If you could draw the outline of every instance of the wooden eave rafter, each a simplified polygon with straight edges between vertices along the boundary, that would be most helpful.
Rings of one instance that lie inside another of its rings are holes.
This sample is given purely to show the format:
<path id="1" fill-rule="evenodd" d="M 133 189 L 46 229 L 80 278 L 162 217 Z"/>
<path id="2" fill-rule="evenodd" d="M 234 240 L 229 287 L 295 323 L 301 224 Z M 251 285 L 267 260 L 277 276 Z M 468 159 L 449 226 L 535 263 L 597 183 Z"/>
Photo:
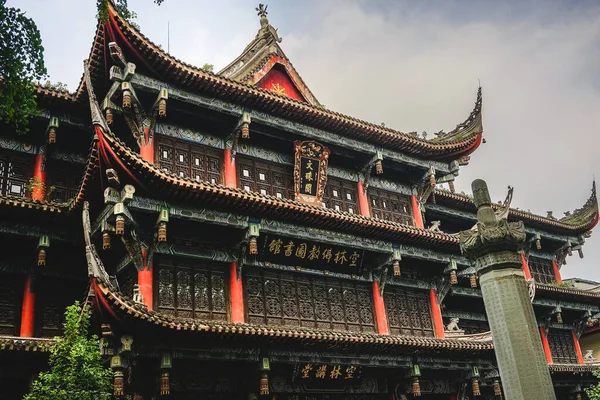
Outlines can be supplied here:
<path id="1" fill-rule="evenodd" d="M 534 223 L 549 229 L 575 235 L 584 233 L 594 228 L 598 222 L 599 215 L 595 181 L 592 188 L 592 194 L 582 208 L 576 210 L 568 216 L 561 219 L 554 219 L 537 215 L 526 211 L 511 208 L 508 217 L 509 220 L 521 220 L 526 223 Z M 476 212 L 476 208 L 473 202 L 472 198 L 463 194 L 453 193 L 447 190 L 439 189 L 435 189 L 434 194 L 437 203 L 450 206 L 454 206 L 464 210 Z M 492 204 L 493 209 L 497 209 L 501 205 Z"/>
<path id="2" fill-rule="evenodd" d="M 561 295 L 561 297 L 568 297 L 586 299 L 600 299 L 600 292 L 594 292 L 572 288 L 560 286 L 549 284 L 536 283 L 535 285 L 536 291 Z"/>
<path id="3" fill-rule="evenodd" d="M 185 87 L 191 90 L 226 99 L 233 100 L 250 109 L 257 109 L 331 131 L 371 142 L 377 145 L 431 159 L 450 161 L 470 154 L 478 147 L 482 139 L 481 109 L 482 101 L 480 88 L 474 109 L 465 122 L 458 125 L 455 130 L 431 140 L 422 139 L 412 135 L 367 122 L 276 94 L 272 92 L 222 77 L 184 63 L 166 53 L 139 32 L 126 21 L 110 5 L 109 12 L 111 17 L 109 23 L 113 30 L 118 31 L 117 39 L 128 43 L 123 43 L 124 49 L 133 48 L 142 59 L 137 61 L 153 70 L 167 83 Z M 99 23 L 90 57 L 90 72 L 95 86 L 98 82 L 98 76 L 104 77 L 105 70 L 104 63 L 105 51 L 104 26 Z M 83 79 L 75 95 L 76 100 L 80 101 L 85 92 Z"/>
<path id="4" fill-rule="evenodd" d="M 33 338 L 9 336 L 0 335 L 0 351 L 23 351 L 44 353 L 49 351 L 51 346 L 55 343 L 55 339 L 45 338 Z"/>

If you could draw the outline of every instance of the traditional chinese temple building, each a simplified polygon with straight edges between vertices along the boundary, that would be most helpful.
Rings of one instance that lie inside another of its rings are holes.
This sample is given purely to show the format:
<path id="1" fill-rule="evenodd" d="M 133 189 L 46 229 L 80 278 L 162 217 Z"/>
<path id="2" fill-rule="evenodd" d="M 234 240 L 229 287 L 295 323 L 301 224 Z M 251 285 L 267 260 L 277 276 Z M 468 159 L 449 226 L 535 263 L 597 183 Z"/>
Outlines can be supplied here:
<path id="1" fill-rule="evenodd" d="M 454 191 L 454 180 L 483 140 L 481 87 L 477 92 L 473 110 L 455 128 L 427 139 L 324 109 L 280 47 L 281 39 L 267 19 L 267 8 L 259 5 L 260 30 L 239 56 L 216 75 L 176 60 L 124 19 L 110 5 L 108 22 L 99 22 L 81 83 L 75 93 L 37 87 L 40 115 L 33 119 L 28 136 L 15 136 L 6 126 L 0 138 L 0 386 L 6 399 L 21 397 L 35 373 L 45 367 L 51 338 L 60 334 L 64 308 L 76 300 L 92 305 L 94 328 L 100 337 L 102 351 L 114 371 L 114 395 L 143 399 L 394 400 L 417 397 L 425 399 L 502 399 L 503 390 L 476 270 L 460 252 L 457 232 L 473 228 L 477 218 L 472 197 Z M 578 340 L 599 325 L 600 293 L 562 285 L 561 268 L 574 252 L 583 258 L 583 245 L 599 218 L 595 184 L 584 206 L 562 217 L 537 215 L 510 207 L 511 193 L 495 206 L 498 217 L 525 223 L 529 249 L 520 256 L 549 369 L 558 399 L 582 399 L 598 365 Z"/>

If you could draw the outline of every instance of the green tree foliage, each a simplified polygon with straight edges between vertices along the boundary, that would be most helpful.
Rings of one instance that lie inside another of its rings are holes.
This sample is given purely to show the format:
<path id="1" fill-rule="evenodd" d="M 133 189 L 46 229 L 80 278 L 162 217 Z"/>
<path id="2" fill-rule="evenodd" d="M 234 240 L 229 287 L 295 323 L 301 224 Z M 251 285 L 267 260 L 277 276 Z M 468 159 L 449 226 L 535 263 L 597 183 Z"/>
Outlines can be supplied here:
<path id="1" fill-rule="evenodd" d="M 90 310 L 87 305 L 81 306 L 78 301 L 74 305 L 67 307 L 65 314 L 66 318 L 64 336 L 56 338 L 56 343 L 52 346 L 49 361 L 50 371 L 41 373 L 31 386 L 30 393 L 25 396 L 23 400 L 98 400 L 111 399 L 112 391 L 112 370 L 108 367 L 103 367 L 98 338 L 96 336 L 88 337 L 88 331 L 90 320 Z"/>
<path id="2" fill-rule="evenodd" d="M 121 16 L 131 23 L 133 19 L 137 17 L 136 13 L 129 9 L 127 0 L 113 0 L 114 6 Z M 97 0 L 98 17 L 102 22 L 107 22 L 109 18 L 108 13 L 108 0 Z M 157 5 L 161 5 L 165 0 L 153 0 Z"/>
<path id="3" fill-rule="evenodd" d="M 42 42 L 40 33 L 34 21 L 26 16 L 19 8 L 6 7 L 6 0 L 0 0 L 0 119 L 9 124 L 13 125 L 19 135 L 28 132 L 29 118 L 37 113 L 33 82 L 37 81 L 46 76 L 46 69 L 44 63 Z"/>
<path id="4" fill-rule="evenodd" d="M 207 72 L 214 72 L 214 66 L 213 64 L 206 63 L 200 68 L 204 71 Z"/>
<path id="5" fill-rule="evenodd" d="M 592 386 L 586 389 L 585 390 L 586 393 L 589 399 L 590 400 L 600 400 L 600 383 L 597 384 Z M 600 378 L 600 369 L 596 369 L 593 373 L 596 378 Z"/>

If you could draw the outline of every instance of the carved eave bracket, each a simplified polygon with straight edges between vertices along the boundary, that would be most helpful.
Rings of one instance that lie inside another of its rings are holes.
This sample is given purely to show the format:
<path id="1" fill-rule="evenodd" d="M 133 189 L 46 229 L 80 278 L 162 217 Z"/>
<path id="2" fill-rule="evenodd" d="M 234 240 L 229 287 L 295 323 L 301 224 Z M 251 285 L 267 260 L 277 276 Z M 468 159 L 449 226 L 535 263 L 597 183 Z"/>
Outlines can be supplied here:
<path id="1" fill-rule="evenodd" d="M 166 117 L 166 111 L 168 96 L 168 88 L 160 88 L 157 98 L 148 112 L 146 112 L 136 93 L 131 81 L 135 73 L 136 68 L 135 64 L 127 62 L 119 46 L 112 41 L 109 45 L 112 58 L 115 65 L 110 70 L 110 78 L 113 82 L 103 102 L 103 109 L 106 115 L 107 124 L 111 124 L 113 119 L 113 113 L 118 113 L 123 115 L 124 119 L 139 145 L 141 147 L 149 145 L 152 141 L 154 128 L 158 117 Z M 121 107 L 117 106 L 121 96 Z"/>
<path id="2" fill-rule="evenodd" d="M 234 160 L 237 153 L 240 139 L 249 139 L 250 135 L 251 114 L 249 111 L 245 110 L 239 118 L 235 126 L 231 132 L 228 136 L 226 140 L 226 148 L 230 149 L 231 153 L 232 161 Z"/>
<path id="3" fill-rule="evenodd" d="M 360 170 L 359 176 L 360 180 L 363 184 L 363 189 L 366 194 L 372 172 L 374 167 L 377 175 L 383 175 L 383 152 L 381 149 L 377 149 L 376 153 L 364 164 Z"/>

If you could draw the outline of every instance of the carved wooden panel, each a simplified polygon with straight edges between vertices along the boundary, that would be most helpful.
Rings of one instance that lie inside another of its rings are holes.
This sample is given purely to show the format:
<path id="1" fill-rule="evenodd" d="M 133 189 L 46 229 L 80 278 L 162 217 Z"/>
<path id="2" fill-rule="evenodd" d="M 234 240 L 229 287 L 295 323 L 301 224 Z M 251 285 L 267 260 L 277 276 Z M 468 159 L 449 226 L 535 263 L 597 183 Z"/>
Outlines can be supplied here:
<path id="1" fill-rule="evenodd" d="M 328 178 L 323 199 L 323 203 L 324 207 L 340 211 L 344 211 L 357 214 L 359 213 L 357 206 L 357 184 L 354 182 L 344 180 L 331 177 Z"/>
<path id="2" fill-rule="evenodd" d="M 21 307 L 24 281 L 23 276 L 12 274 L 0 274 L 0 334 L 9 335 L 19 335 L 19 330 L 20 313 Z"/>
<path id="3" fill-rule="evenodd" d="M 367 192 L 372 216 L 376 218 L 408 225 L 414 225 L 409 197 L 405 195 L 384 190 L 372 187 L 369 187 Z"/>
<path id="4" fill-rule="evenodd" d="M 85 299 L 87 293 L 86 289 L 88 285 L 88 281 L 74 281 L 61 278 L 46 276 L 37 276 L 34 280 L 33 285 L 36 297 L 35 326 L 37 335 L 41 337 L 53 337 L 61 334 L 63 330 L 63 325 L 65 320 L 64 315 L 66 307 L 73 304 L 77 300 L 81 302 Z"/>
<path id="5" fill-rule="evenodd" d="M 251 158 L 237 155 L 236 159 L 238 178 L 238 187 L 244 190 L 261 193 L 261 194 L 274 196 L 278 198 L 294 199 L 294 181 L 291 167 L 270 162 L 261 161 Z"/>
<path id="6" fill-rule="evenodd" d="M 575 350 L 574 339 L 570 330 L 554 329 L 549 329 L 547 337 L 552 357 L 553 363 L 578 363 L 577 356 Z"/>
<path id="7" fill-rule="evenodd" d="M 386 309 L 390 332 L 395 334 L 419 336 L 434 336 L 431 312 L 429 298 L 425 292 L 396 287 L 387 286 L 384 295 Z"/>
<path id="8" fill-rule="evenodd" d="M 205 264 L 184 264 L 163 262 L 156 265 L 158 277 L 158 286 L 157 301 L 158 311 L 183 318 L 227 321 L 227 301 L 225 272 Z"/>
<path id="9" fill-rule="evenodd" d="M 551 260 L 544 259 L 531 256 L 528 261 L 529 268 L 532 275 L 536 282 L 548 284 L 556 281 Z"/>
<path id="10" fill-rule="evenodd" d="M 369 285 L 341 280 L 291 274 L 277 271 L 248 271 L 245 275 L 245 303 L 247 307 L 247 316 L 250 323 L 277 325 L 302 326 L 306 327 L 365 332 L 375 332 L 372 298 Z"/>
<path id="11" fill-rule="evenodd" d="M 52 187 L 50 196 L 51 201 L 58 202 L 64 202 L 76 196 L 78 192 L 83 174 L 83 168 L 81 165 L 69 164 L 62 162 L 52 162 L 47 164 L 46 170 L 47 184 L 48 188 Z"/>
<path id="12" fill-rule="evenodd" d="M 222 163 L 222 154 L 220 150 L 182 140 L 155 135 L 156 147 L 155 161 L 160 169 L 173 174 L 181 178 L 187 178 L 198 181 L 203 181 L 218 184 L 222 183 L 221 167 Z"/>
<path id="13" fill-rule="evenodd" d="M 27 181 L 33 176 L 34 156 L 16 153 L 8 151 L 4 151 L 0 153 L 0 188 L 1 194 L 23 197 L 25 196 Z"/>
<path id="14" fill-rule="evenodd" d="M 133 266 L 129 266 L 122 274 L 118 276 L 118 281 L 121 293 L 131 298 L 133 297 L 133 293 L 134 285 L 137 284 L 137 270 Z"/>

